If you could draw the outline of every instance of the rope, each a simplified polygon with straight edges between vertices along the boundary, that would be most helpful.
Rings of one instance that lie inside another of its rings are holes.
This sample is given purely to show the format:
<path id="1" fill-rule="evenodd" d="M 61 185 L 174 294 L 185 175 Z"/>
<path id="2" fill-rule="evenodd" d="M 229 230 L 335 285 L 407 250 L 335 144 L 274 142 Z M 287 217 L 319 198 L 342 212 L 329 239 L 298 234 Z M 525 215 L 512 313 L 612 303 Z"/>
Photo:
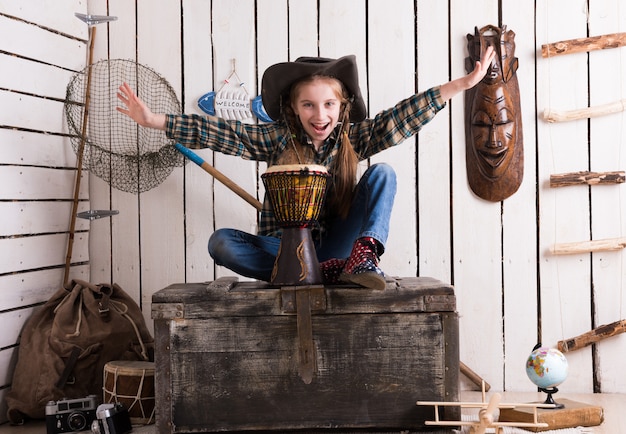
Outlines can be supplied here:
<path id="1" fill-rule="evenodd" d="M 80 328 L 82 324 L 82 314 L 83 296 L 82 291 L 79 294 L 79 301 L 77 309 L 77 320 L 75 329 L 73 333 L 66 334 L 66 338 L 68 338 L 80 336 Z M 70 291 L 63 299 L 55 308 L 53 312 L 56 314 L 61 307 L 70 297 L 72 293 Z"/>
<path id="2" fill-rule="evenodd" d="M 130 315 L 127 314 L 128 310 L 128 306 L 124 303 L 119 301 L 114 300 L 110 300 L 111 307 L 115 309 L 120 315 L 129 321 L 134 330 L 140 346 L 141 348 L 141 356 L 146 362 L 149 358 L 146 347 L 140 332 L 135 322 Z"/>

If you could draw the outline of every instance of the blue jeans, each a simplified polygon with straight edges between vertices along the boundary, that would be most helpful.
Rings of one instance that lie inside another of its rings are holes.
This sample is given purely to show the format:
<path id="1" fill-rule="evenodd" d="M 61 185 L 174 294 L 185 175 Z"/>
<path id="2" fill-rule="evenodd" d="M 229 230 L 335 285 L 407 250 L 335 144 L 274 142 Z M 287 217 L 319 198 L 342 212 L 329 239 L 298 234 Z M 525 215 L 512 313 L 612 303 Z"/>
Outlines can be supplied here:
<path id="1" fill-rule="evenodd" d="M 388 237 L 390 216 L 397 188 L 396 176 L 392 167 L 384 162 L 369 167 L 357 183 L 355 198 L 346 219 L 338 217 L 330 222 L 324 235 L 316 244 L 317 257 L 320 262 L 333 258 L 348 258 L 355 240 L 362 237 L 373 237 L 384 247 Z M 217 229 L 209 239 L 208 250 L 215 263 L 225 267 L 243 276 L 265 281 L 270 281 L 275 259 L 280 245 L 280 238 L 250 234 L 236 229 Z"/>

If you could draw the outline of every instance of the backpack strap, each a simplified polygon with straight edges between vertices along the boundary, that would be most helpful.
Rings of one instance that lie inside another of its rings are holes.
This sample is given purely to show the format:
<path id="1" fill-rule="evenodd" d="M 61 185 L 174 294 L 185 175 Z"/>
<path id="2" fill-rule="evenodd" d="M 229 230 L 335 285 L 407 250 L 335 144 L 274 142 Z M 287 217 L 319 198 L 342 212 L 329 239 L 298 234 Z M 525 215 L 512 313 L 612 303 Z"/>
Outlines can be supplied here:
<path id="1" fill-rule="evenodd" d="M 96 286 L 97 290 L 95 291 L 100 297 L 98 300 L 98 311 L 102 320 L 106 322 L 110 321 L 110 305 L 111 301 L 110 298 L 113 292 L 113 288 L 109 285 L 105 284 L 101 284 Z"/>
<path id="2" fill-rule="evenodd" d="M 82 350 L 78 347 L 75 346 L 65 364 L 64 369 L 60 377 L 55 386 L 61 390 L 67 384 L 71 374 L 75 366 L 81 351 Z"/>

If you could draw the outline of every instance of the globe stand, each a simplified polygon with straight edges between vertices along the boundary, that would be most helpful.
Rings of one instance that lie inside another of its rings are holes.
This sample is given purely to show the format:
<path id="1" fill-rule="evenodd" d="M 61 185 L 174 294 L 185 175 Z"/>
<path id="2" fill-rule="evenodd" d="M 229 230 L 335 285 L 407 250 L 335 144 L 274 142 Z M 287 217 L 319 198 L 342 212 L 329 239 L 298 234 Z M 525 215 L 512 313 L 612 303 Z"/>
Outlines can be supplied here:
<path id="1" fill-rule="evenodd" d="M 545 401 L 544 400 L 544 404 L 549 404 L 554 406 L 547 409 L 548 410 L 561 409 L 565 408 L 565 404 L 555 402 L 552 395 L 558 392 L 558 388 L 557 387 L 553 387 L 548 389 L 544 388 L 539 388 L 540 391 L 546 393 L 547 397 Z"/>

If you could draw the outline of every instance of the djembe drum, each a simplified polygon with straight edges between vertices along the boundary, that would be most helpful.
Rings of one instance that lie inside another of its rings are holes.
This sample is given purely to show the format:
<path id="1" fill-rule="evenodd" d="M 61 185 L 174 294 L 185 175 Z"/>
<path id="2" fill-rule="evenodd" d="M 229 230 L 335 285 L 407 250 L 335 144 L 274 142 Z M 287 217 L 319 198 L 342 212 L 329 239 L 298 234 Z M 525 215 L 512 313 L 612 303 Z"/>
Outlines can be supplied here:
<path id="1" fill-rule="evenodd" d="M 110 403 L 123 404 L 128 411 L 131 424 L 147 425 L 154 422 L 155 412 L 155 397 L 154 362 L 120 360 L 108 362 L 104 367 L 103 392 L 103 403 Z"/>
<path id="2" fill-rule="evenodd" d="M 314 285 L 323 283 L 318 261 L 311 235 L 311 228 L 316 224 L 324 202 L 327 183 L 330 176 L 324 166 L 316 165 L 277 165 L 269 168 L 261 177 L 265 186 L 269 201 L 278 223 L 282 229 L 282 236 L 279 251 L 274 264 L 271 279 L 271 283 L 278 285 Z"/>

